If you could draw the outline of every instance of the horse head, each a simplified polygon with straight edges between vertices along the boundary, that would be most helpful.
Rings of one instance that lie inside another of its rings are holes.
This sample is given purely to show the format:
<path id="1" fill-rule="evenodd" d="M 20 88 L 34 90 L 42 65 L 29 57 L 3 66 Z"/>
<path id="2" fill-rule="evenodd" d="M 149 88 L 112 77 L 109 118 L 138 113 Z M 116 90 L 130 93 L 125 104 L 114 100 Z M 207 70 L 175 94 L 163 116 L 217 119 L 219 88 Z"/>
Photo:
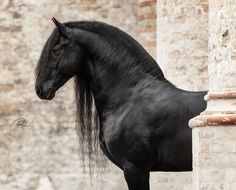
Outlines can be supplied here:
<path id="1" fill-rule="evenodd" d="M 36 70 L 36 81 L 35 86 L 36 94 L 42 99 L 50 100 L 54 98 L 55 92 L 71 78 L 78 73 L 81 67 L 86 59 L 85 52 L 79 44 L 73 40 L 73 36 L 70 28 L 67 27 L 63 24 L 59 22 L 54 18 L 52 19 L 56 26 L 56 29 L 54 30 L 44 46 L 42 53 L 37 65 Z"/>

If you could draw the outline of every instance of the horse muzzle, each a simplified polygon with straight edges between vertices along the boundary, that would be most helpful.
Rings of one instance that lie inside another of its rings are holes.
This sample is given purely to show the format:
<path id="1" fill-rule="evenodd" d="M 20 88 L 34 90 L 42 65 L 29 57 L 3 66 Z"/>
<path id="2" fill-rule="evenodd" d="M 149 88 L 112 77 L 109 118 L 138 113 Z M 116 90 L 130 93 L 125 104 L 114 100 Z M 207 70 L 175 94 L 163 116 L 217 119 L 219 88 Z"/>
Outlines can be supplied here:
<path id="1" fill-rule="evenodd" d="M 45 100 L 52 100 L 55 96 L 55 91 L 52 87 L 44 88 L 40 85 L 36 85 L 35 88 L 36 93 L 39 98 Z"/>

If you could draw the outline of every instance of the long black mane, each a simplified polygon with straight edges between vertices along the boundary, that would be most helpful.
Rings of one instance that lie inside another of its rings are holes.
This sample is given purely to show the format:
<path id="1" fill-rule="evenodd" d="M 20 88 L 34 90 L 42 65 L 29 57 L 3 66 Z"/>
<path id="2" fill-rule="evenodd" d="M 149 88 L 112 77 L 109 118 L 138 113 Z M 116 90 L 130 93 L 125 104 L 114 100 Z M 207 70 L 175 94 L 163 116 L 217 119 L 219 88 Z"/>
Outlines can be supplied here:
<path id="1" fill-rule="evenodd" d="M 135 57 L 135 59 L 127 64 L 127 63 L 124 62 L 125 66 L 124 69 L 126 69 L 130 66 L 137 66 L 141 67 L 144 71 L 150 74 L 156 78 L 163 81 L 167 81 L 166 80 L 163 73 L 160 68 L 156 62 L 152 57 L 136 40 L 126 33 L 121 30 L 120 29 L 108 24 L 102 22 L 92 21 L 79 21 L 75 22 L 71 22 L 65 23 L 65 26 L 67 26 L 71 28 L 77 28 L 90 32 L 94 33 L 98 35 L 106 41 L 107 41 L 112 44 L 112 47 L 114 47 L 116 51 L 116 52 L 120 52 L 125 51 L 130 52 L 130 57 L 132 51 L 132 57 Z M 110 54 L 106 52 L 102 53 L 102 54 L 111 56 Z M 104 63 L 107 61 L 103 59 Z M 101 48 L 103 48 L 102 45 Z"/>
<path id="2" fill-rule="evenodd" d="M 101 120 L 99 115 L 94 104 L 94 100 L 92 92 L 88 80 L 87 75 L 83 75 L 81 71 L 75 78 L 75 86 L 77 110 L 77 126 L 77 131 L 80 139 L 81 151 L 83 158 L 87 155 L 90 160 L 94 161 L 98 155 L 100 152 L 98 140 L 99 130 L 102 126 Z M 117 28 L 113 26 L 104 23 L 98 22 L 92 21 L 94 22 L 81 21 L 83 22 L 73 22 L 65 23 L 65 25 L 71 28 L 78 28 L 90 32 L 97 34 L 105 40 L 110 41 L 117 52 L 125 51 L 135 53 L 135 60 L 132 55 L 132 61 L 128 63 L 124 62 L 123 69 L 127 70 L 129 67 L 131 70 L 139 64 L 138 66 L 155 78 L 162 81 L 169 82 L 165 79 L 164 75 L 159 67 L 156 62 L 140 44 L 134 39 L 129 35 Z M 99 159 L 95 161 L 96 166 L 100 165 L 102 167 L 106 164 Z M 106 57 L 104 57 L 102 64 L 112 64 L 110 63 L 106 63 Z M 104 51 L 103 56 L 110 54 Z M 89 162 L 90 165 L 93 162 Z M 126 50 L 123 48 L 126 47 Z"/>
<path id="3" fill-rule="evenodd" d="M 96 107 L 94 103 L 94 98 L 88 81 L 86 77 L 82 75 L 75 75 L 75 84 L 74 86 L 75 90 L 76 114 L 76 130 L 79 137 L 80 147 L 83 164 L 83 168 L 85 172 L 85 164 L 86 158 L 88 158 L 88 162 L 90 173 L 92 173 L 92 169 L 96 167 L 100 168 L 104 168 L 106 164 L 105 159 L 103 159 L 100 148 L 98 139 L 99 133 L 99 128 L 101 127 L 101 123 L 99 117 Z"/>

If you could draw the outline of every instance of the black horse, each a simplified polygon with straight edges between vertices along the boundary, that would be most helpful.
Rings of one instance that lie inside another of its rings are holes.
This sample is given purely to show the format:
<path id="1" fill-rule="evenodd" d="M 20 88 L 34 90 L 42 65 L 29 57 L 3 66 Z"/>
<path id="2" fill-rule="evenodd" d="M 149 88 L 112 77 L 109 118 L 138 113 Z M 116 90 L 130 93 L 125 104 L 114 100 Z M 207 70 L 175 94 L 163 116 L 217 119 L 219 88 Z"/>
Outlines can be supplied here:
<path id="1" fill-rule="evenodd" d="M 78 116 L 78 123 L 80 138 L 85 147 L 90 159 L 97 150 L 96 143 L 100 144 L 101 149 L 110 160 L 123 171 L 129 190 L 149 190 L 149 171 L 192 171 L 192 135 L 191 130 L 188 126 L 188 121 L 205 109 L 206 105 L 203 97 L 207 92 L 191 92 L 178 89 L 166 79 L 155 60 L 146 52 L 142 46 L 129 35 L 114 27 L 104 23 L 87 21 L 60 23 L 53 17 L 56 27 L 47 41 L 45 45 L 36 69 L 36 93 L 42 99 L 51 100 L 55 96 L 55 92 L 72 77 L 75 76 L 75 86 Z"/>

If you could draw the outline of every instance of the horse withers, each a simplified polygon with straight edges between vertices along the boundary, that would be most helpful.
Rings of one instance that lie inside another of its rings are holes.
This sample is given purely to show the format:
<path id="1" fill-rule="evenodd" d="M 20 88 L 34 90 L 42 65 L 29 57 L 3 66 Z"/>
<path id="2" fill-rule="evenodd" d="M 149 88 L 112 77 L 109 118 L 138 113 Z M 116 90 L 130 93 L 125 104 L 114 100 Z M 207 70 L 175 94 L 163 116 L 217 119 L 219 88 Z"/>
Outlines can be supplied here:
<path id="1" fill-rule="evenodd" d="M 123 170 L 126 181 L 130 190 L 149 190 L 149 172 L 154 171 L 172 171 L 176 172 L 192 170 L 192 135 L 191 130 L 188 126 L 188 121 L 206 108 L 206 104 L 203 98 L 206 92 L 191 92 L 179 89 L 169 82 L 154 59 L 149 55 L 141 45 L 126 33 L 110 25 L 99 22 L 84 21 L 61 23 L 53 18 L 56 27 L 48 39 L 44 47 L 36 69 L 36 80 L 35 89 L 38 96 L 42 99 L 51 100 L 55 96 L 55 92 L 71 78 L 75 76 L 75 95 L 77 107 L 77 127 L 80 140 L 82 145 L 81 154 L 87 154 L 90 159 L 98 152 L 98 144 L 110 161 Z"/>

